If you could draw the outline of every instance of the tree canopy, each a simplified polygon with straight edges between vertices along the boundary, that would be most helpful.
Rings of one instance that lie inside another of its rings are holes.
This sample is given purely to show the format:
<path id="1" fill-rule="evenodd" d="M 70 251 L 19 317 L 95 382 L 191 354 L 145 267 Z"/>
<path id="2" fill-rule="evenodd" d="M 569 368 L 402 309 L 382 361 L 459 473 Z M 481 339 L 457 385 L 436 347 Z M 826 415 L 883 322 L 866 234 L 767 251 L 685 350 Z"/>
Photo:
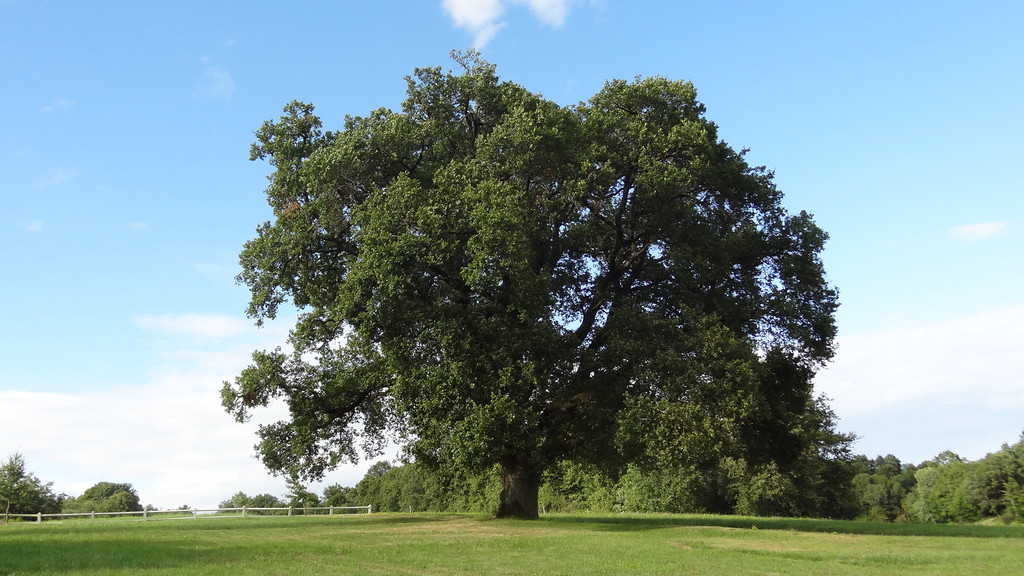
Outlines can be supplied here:
<path id="1" fill-rule="evenodd" d="M 659 78 L 611 81 L 588 102 L 564 107 L 497 77 L 495 67 L 471 52 L 455 53 L 459 74 L 432 67 L 414 70 L 401 111 L 382 109 L 347 119 L 339 131 L 325 131 L 311 104 L 291 102 L 279 120 L 263 123 L 250 154 L 275 168 L 265 195 L 275 214 L 242 249 L 240 281 L 252 291 L 248 313 L 258 321 L 274 318 L 285 302 L 300 310 L 286 350 L 256 351 L 251 365 L 222 389 L 223 406 L 239 420 L 278 398 L 288 403 L 290 419 L 260 427 L 257 451 L 270 470 L 313 479 L 362 452 L 376 454 L 390 437 L 401 439 L 415 459 L 434 466 L 480 470 L 499 463 L 504 484 L 499 515 L 536 516 L 540 475 L 558 461 L 574 460 L 612 467 L 642 460 L 692 464 L 730 455 L 753 467 L 786 466 L 842 442 L 831 430 L 828 409 L 812 396 L 811 377 L 833 354 L 835 290 L 827 283 L 819 256 L 827 236 L 807 213 L 788 214 L 770 171 L 747 164 L 744 153 L 723 142 L 690 83 Z"/>
<path id="2" fill-rule="evenodd" d="M 277 497 L 267 493 L 255 495 L 251 497 L 243 492 L 239 491 L 230 498 L 218 504 L 220 508 L 279 508 L 286 507 L 289 505 Z"/>
<path id="3" fill-rule="evenodd" d="M 79 497 L 66 500 L 62 510 L 67 513 L 106 512 L 126 512 L 143 510 L 139 497 L 134 487 L 129 483 L 117 483 L 104 481 L 97 483 L 89 488 Z"/>
<path id="4" fill-rule="evenodd" d="M 6 523 L 12 514 L 58 513 L 64 496 L 53 493 L 52 482 L 43 482 L 28 470 L 24 457 L 21 453 L 13 453 L 0 466 L 0 509 Z"/>

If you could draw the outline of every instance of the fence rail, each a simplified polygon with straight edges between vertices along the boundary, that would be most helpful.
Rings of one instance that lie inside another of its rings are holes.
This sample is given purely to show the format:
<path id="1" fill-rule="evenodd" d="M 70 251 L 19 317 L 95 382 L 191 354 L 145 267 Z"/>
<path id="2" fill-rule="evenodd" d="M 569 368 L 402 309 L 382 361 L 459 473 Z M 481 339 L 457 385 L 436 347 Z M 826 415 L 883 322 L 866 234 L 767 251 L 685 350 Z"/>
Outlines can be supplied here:
<path id="1" fill-rule="evenodd" d="M 86 518 L 94 520 L 100 517 L 126 517 L 135 516 L 142 521 L 160 519 L 236 518 L 245 517 L 249 514 L 262 515 L 269 512 L 273 515 L 284 515 L 291 516 L 297 514 L 308 515 L 312 513 L 327 511 L 327 515 L 335 515 L 335 511 L 358 510 L 365 510 L 367 514 L 372 513 L 372 505 L 362 506 L 296 507 L 250 507 L 206 509 L 146 510 L 123 512 L 108 512 L 9 514 L 4 516 L 27 519 L 31 519 L 41 522 L 45 519 L 70 518 Z"/>

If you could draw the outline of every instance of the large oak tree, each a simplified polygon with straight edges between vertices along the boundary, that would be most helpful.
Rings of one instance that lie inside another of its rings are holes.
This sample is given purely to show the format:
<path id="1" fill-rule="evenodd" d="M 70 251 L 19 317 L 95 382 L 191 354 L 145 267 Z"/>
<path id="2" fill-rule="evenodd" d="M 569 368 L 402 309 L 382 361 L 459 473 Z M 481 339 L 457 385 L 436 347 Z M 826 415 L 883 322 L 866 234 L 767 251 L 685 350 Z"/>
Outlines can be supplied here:
<path id="1" fill-rule="evenodd" d="M 664 428 L 657 420 L 663 413 L 681 437 L 737 438 L 757 439 L 780 405 L 794 415 L 810 406 L 810 377 L 833 354 L 835 291 L 826 283 L 819 258 L 826 236 L 807 213 L 788 214 L 769 171 L 753 166 L 720 139 L 690 83 L 657 78 L 610 82 L 588 102 L 565 108 L 497 77 L 493 66 L 471 53 L 455 53 L 459 73 L 416 69 L 400 112 L 383 109 L 347 119 L 341 131 L 324 131 L 310 104 L 292 102 L 280 119 L 261 126 L 251 154 L 275 167 L 266 194 L 275 215 L 242 250 L 239 280 L 251 289 L 250 315 L 262 322 L 288 302 L 300 311 L 287 350 L 255 352 L 252 364 L 222 390 L 224 407 L 239 419 L 279 398 L 287 402 L 290 419 L 260 428 L 257 450 L 269 469 L 312 479 L 364 452 L 374 453 L 396 432 L 417 460 L 472 470 L 500 464 L 504 483 L 499 516 L 536 517 L 540 475 L 557 460 L 628 461 L 636 441 Z M 785 444 L 785 433 L 765 436 Z"/>

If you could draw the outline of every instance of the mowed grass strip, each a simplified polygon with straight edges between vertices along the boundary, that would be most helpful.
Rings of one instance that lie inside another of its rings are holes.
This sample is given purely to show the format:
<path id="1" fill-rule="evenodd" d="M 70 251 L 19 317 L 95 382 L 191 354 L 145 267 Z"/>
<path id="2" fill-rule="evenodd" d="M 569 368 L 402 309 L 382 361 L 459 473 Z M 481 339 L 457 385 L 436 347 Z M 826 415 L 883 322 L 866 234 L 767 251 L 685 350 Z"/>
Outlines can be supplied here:
<path id="1" fill-rule="evenodd" d="M 173 574 L 177 575 L 368 574 L 440 575 L 445 574 L 572 575 L 609 574 L 890 575 L 1016 574 L 1024 573 L 1024 527 L 903 525 L 813 520 L 696 516 L 551 515 L 534 522 L 493 519 L 477 515 L 408 514 L 376 514 L 359 516 L 210 519 L 142 522 L 116 521 L 22 522 L 0 527 L 0 575 L 104 575 Z"/>

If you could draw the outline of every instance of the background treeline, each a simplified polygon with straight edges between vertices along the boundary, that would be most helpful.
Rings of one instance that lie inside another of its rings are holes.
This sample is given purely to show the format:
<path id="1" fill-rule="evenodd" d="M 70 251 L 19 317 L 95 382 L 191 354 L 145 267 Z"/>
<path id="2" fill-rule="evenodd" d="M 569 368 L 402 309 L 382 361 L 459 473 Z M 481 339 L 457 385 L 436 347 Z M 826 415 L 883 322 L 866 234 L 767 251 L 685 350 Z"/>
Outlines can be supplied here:
<path id="1" fill-rule="evenodd" d="M 40 513 L 47 514 L 65 513 L 120 512 L 139 511 L 143 510 L 137 492 L 130 483 L 99 482 L 85 491 L 78 498 L 54 492 L 52 482 L 44 482 L 28 470 L 23 456 L 18 452 L 7 458 L 0 466 L 0 513 L 5 521 L 9 521 L 11 515 Z"/>
<path id="2" fill-rule="evenodd" d="M 904 465 L 892 455 L 869 460 L 859 456 L 852 464 L 857 472 L 853 479 L 854 490 L 860 504 L 859 517 L 869 519 L 921 522 L 975 522 L 995 517 L 1007 523 L 1024 521 L 1024 433 L 1020 441 L 976 461 L 967 461 L 948 451 L 918 466 Z"/>
<path id="3" fill-rule="evenodd" d="M 771 465 L 755 470 L 742 461 L 726 459 L 711 469 L 677 468 L 645 469 L 632 465 L 618 476 L 566 461 L 547 474 L 540 491 L 540 506 L 544 512 L 642 512 L 709 513 L 759 515 L 818 516 L 909 522 L 978 522 L 992 517 L 1007 523 L 1024 520 L 1024 434 L 1020 441 L 976 461 L 966 461 L 949 451 L 918 465 L 907 465 L 891 454 L 871 459 L 863 455 L 817 462 L 817 468 L 781 470 Z M 325 505 L 373 505 L 374 511 L 422 511 L 491 512 L 497 506 L 501 483 L 496 470 L 474 476 L 446 474 L 415 463 L 397 466 L 381 461 L 370 468 L 364 478 L 354 487 L 329 486 L 320 501 Z"/>
<path id="4" fill-rule="evenodd" d="M 976 522 L 994 518 L 1007 523 L 1024 521 L 1024 433 L 1019 441 L 976 461 L 967 461 L 948 451 L 919 465 L 905 464 L 891 454 L 870 459 L 863 455 L 797 459 L 785 469 L 773 463 L 751 465 L 743 459 L 727 458 L 703 467 L 644 467 L 633 464 L 616 473 L 565 461 L 547 473 L 540 491 L 540 508 L 546 512 L 659 512 L 832 517 L 907 522 Z M 288 493 L 282 498 L 268 494 L 249 496 L 240 491 L 221 503 L 220 507 L 295 507 L 372 505 L 375 511 L 494 512 L 502 486 L 497 469 L 474 475 L 441 471 L 414 462 L 401 465 L 378 461 L 353 488 L 333 484 L 317 495 L 294 479 L 288 481 Z M 137 491 L 128 483 L 99 482 L 76 498 L 53 492 L 52 486 L 28 471 L 23 457 L 17 453 L 0 464 L 0 514 L 142 511 Z"/>

